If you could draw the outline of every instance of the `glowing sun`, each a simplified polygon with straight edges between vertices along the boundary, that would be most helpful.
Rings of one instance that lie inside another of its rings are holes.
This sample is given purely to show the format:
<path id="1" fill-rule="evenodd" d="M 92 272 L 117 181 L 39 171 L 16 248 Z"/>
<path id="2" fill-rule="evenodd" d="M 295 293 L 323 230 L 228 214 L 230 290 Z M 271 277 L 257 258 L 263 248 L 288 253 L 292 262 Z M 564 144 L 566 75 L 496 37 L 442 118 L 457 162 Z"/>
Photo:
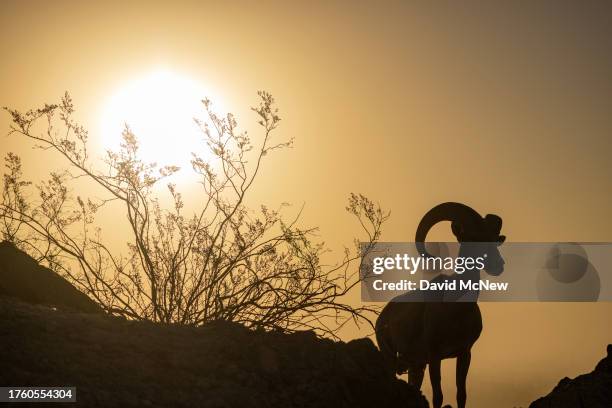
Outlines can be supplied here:
<path id="1" fill-rule="evenodd" d="M 219 100 L 202 84 L 189 78 L 167 70 L 159 70 L 125 83 L 104 104 L 101 117 L 101 129 L 103 144 L 106 149 L 118 150 L 121 140 L 121 133 L 127 123 L 138 139 L 140 156 L 145 162 L 155 162 L 161 165 L 173 164 L 182 167 L 180 174 L 190 173 L 191 152 L 202 153 L 205 149 L 201 131 L 194 122 L 193 117 L 204 118 L 205 114 L 202 99 L 209 97 L 214 104 L 215 110 L 219 112 Z"/>

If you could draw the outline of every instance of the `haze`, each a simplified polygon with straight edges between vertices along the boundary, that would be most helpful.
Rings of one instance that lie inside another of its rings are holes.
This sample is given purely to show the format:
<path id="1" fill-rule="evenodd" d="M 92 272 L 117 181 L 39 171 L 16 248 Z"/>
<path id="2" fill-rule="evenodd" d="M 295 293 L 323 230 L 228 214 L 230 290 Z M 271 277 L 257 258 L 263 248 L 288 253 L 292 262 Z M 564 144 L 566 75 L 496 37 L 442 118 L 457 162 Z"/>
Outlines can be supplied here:
<path id="1" fill-rule="evenodd" d="M 248 107 L 256 102 L 256 90 L 266 89 L 276 97 L 283 121 L 279 133 L 296 137 L 295 149 L 273 156 L 263 171 L 252 204 L 306 203 L 302 223 L 320 226 L 320 236 L 336 251 L 360 232 L 344 208 L 349 192 L 363 192 L 393 212 L 382 237 L 387 241 L 412 241 L 419 218 L 433 205 L 446 201 L 463 201 L 481 212 L 502 215 L 508 241 L 612 241 L 611 134 L 610 102 L 612 95 L 612 4 L 605 2 L 443 2 L 329 3 L 265 2 L 202 3 L 105 2 L 95 5 L 83 2 L 4 1 L 0 6 L 1 55 L 0 74 L 0 105 L 23 109 L 57 101 L 66 90 L 71 92 L 82 122 L 90 129 L 92 139 L 101 144 L 100 123 L 105 102 L 127 81 L 143 77 L 161 67 L 201 83 L 211 98 L 220 98 L 224 107 L 235 113 L 244 129 L 255 130 L 254 118 Z M 484 332 L 474 349 L 468 389 L 470 406 L 523 406 L 551 390 L 561 378 L 590 371 L 612 341 L 611 304 L 507 304 L 482 304 Z M 23 156 L 26 173 L 34 178 L 47 172 L 54 161 L 41 162 L 22 140 L 1 137 L 0 154 L 13 151 Z M 445 362 L 443 370 L 444 394 L 454 399 L 454 362 Z M 450 241 L 449 227 L 441 225 L 430 238 Z M 0 115 L 0 127 L 8 130 L 9 116 Z M 354 331 L 344 333 L 347 339 L 371 333 Z"/>

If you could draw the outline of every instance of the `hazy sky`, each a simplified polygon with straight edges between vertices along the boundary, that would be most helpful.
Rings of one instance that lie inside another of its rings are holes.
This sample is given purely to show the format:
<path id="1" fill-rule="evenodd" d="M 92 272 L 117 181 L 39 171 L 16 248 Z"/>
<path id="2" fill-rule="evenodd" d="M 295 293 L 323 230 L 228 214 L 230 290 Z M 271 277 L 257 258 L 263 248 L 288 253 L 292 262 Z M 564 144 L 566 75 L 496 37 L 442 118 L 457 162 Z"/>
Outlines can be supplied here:
<path id="1" fill-rule="evenodd" d="M 270 157 L 251 202 L 305 204 L 304 224 L 321 226 L 320 236 L 335 249 L 359 232 L 353 220 L 343 210 L 349 192 L 363 192 L 393 212 L 383 237 L 388 241 L 411 241 L 420 217 L 431 207 L 443 201 L 461 201 L 481 212 L 501 215 L 508 241 L 612 241 L 612 165 L 609 158 L 612 146 L 612 4 L 608 2 L 383 2 L 324 2 L 204 3 L 105 2 L 95 6 L 87 2 L 3 1 L 0 5 L 0 104 L 25 109 L 56 100 L 69 89 L 94 142 L 110 136 L 100 133 L 100 121 L 107 102 L 127 81 L 136 80 L 161 67 L 200 83 L 213 99 L 237 114 L 241 125 L 254 131 L 254 118 L 247 108 L 256 102 L 256 90 L 266 89 L 276 97 L 283 120 L 278 135 L 296 137 L 295 148 Z M 469 382 L 470 401 L 478 407 L 523 405 L 550 390 L 563 377 L 591 370 L 612 340 L 611 303 L 592 304 L 483 304 L 484 333 L 475 347 Z M 12 150 L 23 155 L 29 174 L 46 170 L 22 142 L 1 137 L 0 155 Z M 454 399 L 454 370 L 447 365 L 443 375 L 446 397 Z M 432 238 L 451 239 L 442 226 Z M 0 129 L 8 128 L 8 115 L 0 115 Z"/>

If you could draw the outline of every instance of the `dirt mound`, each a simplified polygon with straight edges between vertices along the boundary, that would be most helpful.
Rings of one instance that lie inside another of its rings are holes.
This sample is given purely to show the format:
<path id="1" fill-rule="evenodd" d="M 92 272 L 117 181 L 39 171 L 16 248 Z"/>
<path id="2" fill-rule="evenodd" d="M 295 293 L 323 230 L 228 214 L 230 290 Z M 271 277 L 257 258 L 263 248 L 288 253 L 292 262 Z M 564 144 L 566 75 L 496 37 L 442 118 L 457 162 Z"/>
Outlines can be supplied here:
<path id="1" fill-rule="evenodd" d="M 291 334 L 251 331 L 235 323 L 220 322 L 197 328 L 128 321 L 101 314 L 87 314 L 22 303 L 13 299 L 0 297 L 0 340 L 2 355 L 0 386 L 77 386 L 77 405 L 91 407 L 170 406 L 179 407 L 428 407 L 427 402 L 420 392 L 404 382 L 387 376 L 384 372 L 380 353 L 369 339 L 361 339 L 345 343 L 319 339 L 310 332 Z"/>
<path id="2" fill-rule="evenodd" d="M 579 376 L 574 379 L 564 378 L 559 383 L 548 395 L 537 400 L 530 404 L 530 408 L 608 408 L 612 407 L 612 344 L 607 346 L 607 356 L 599 362 L 593 372 Z"/>
<path id="3" fill-rule="evenodd" d="M 29 303 L 57 306 L 73 310 L 91 313 L 102 312 L 101 308 L 93 301 L 56 273 L 47 268 L 41 266 L 33 259 L 24 252 L 18 249 L 11 243 L 5 241 L 0 243 L 0 295 L 14 297 Z"/>

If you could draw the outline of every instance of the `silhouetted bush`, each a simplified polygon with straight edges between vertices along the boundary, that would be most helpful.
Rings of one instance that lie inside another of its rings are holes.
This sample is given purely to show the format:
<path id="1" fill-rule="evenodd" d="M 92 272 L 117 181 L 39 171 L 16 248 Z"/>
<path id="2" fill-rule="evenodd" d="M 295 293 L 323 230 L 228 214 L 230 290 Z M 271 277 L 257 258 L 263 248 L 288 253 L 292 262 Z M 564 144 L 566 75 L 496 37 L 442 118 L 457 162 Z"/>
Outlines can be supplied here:
<path id="1" fill-rule="evenodd" d="M 23 113 L 13 109 L 4 108 L 12 117 L 11 134 L 35 142 L 38 147 L 62 158 L 66 169 L 60 172 L 51 171 L 49 179 L 36 185 L 23 180 L 21 159 L 13 153 L 7 154 L 0 217 L 4 237 L 71 282 L 110 313 L 133 319 L 198 325 L 215 320 L 236 321 L 248 326 L 289 331 L 313 327 L 320 334 L 333 335 L 346 321 L 366 319 L 371 308 L 351 306 L 342 299 L 358 282 L 359 250 L 346 250 L 338 264 L 327 268 L 321 261 L 325 246 L 312 240 L 314 228 L 299 228 L 297 219 L 286 222 L 279 211 L 262 206 L 257 213 L 245 207 L 245 200 L 268 153 L 291 146 L 293 140 L 275 141 L 272 135 L 280 121 L 272 96 L 260 91 L 260 104 L 252 109 L 257 114 L 262 132 L 261 141 L 255 144 L 245 132 L 239 131 L 234 115 L 220 116 L 214 113 L 208 100 L 203 101 L 206 120 L 198 120 L 209 156 L 194 154 L 191 162 L 203 195 L 198 197 L 199 209 L 191 214 L 185 214 L 183 197 L 174 184 L 166 184 L 173 203 L 169 209 L 162 206 L 155 187 L 178 170 L 176 166 L 158 167 L 139 158 L 138 140 L 128 126 L 124 128 L 121 149 L 108 152 L 101 163 L 91 159 L 86 129 L 73 120 L 74 106 L 68 93 L 59 103 Z M 375 242 L 379 238 L 382 224 L 388 216 L 380 207 L 362 195 L 351 194 L 347 210 L 357 217 L 366 234 L 364 241 Z M 104 238 L 103 231 L 114 227 L 98 224 L 96 216 L 101 207 L 108 207 L 130 227 L 126 255 L 115 252 Z M 105 196 L 96 198 L 73 194 L 74 184 L 83 180 Z"/>

